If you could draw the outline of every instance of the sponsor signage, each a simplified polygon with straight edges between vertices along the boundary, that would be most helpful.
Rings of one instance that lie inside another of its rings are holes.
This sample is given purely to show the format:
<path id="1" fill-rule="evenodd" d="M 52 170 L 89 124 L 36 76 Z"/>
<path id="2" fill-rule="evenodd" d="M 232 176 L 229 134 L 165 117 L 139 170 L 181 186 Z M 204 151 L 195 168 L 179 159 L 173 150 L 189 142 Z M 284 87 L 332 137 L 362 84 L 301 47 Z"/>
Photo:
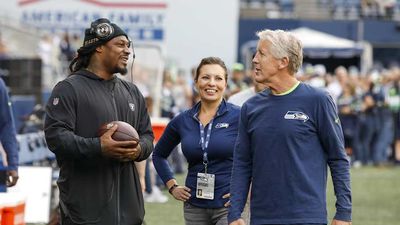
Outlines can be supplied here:
<path id="1" fill-rule="evenodd" d="M 163 2 L 142 2 L 132 1 L 126 2 L 91 0 L 65 0 L 61 1 L 51 0 L 19 0 L 17 6 L 19 12 L 20 22 L 43 30 L 48 30 L 52 32 L 65 31 L 81 34 L 93 20 L 104 17 L 109 19 L 118 25 L 127 32 L 130 37 L 137 41 L 151 41 L 160 42 L 164 40 L 165 18 L 167 7 L 167 3 Z"/>

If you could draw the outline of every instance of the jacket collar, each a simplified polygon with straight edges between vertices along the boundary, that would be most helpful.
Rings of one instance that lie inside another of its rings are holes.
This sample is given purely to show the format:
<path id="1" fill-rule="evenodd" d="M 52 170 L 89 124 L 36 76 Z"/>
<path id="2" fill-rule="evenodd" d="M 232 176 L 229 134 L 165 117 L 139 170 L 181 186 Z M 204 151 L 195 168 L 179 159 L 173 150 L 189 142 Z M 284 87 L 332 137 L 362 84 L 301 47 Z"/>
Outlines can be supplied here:
<path id="1" fill-rule="evenodd" d="M 227 100 L 223 99 L 220 104 L 217 113 L 218 114 L 214 116 L 217 117 L 224 114 L 225 112 L 229 111 L 231 107 L 230 106 L 226 101 Z M 198 102 L 198 103 L 189 110 L 189 115 L 190 113 L 191 117 L 195 117 L 199 113 L 201 104 L 201 101 Z"/>
<path id="2" fill-rule="evenodd" d="M 89 71 L 85 69 L 81 69 L 74 73 L 76 75 L 86 76 L 85 77 L 95 80 L 104 80 L 104 79 Z M 117 78 L 117 77 L 115 74 L 112 79 L 108 80 L 109 81 L 116 80 Z"/>

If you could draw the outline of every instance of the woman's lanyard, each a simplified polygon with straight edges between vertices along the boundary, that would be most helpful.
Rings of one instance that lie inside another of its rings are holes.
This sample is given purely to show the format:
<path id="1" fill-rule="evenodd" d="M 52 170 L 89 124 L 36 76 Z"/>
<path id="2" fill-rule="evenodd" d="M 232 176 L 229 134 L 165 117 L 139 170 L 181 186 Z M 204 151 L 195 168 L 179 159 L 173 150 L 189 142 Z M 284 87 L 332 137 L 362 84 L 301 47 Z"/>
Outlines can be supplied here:
<path id="1" fill-rule="evenodd" d="M 203 164 L 205 168 L 205 174 L 207 174 L 208 156 L 207 151 L 210 139 L 211 132 L 213 123 L 213 119 L 209 122 L 208 126 L 207 133 L 205 133 L 205 128 L 199 120 L 200 134 L 200 141 L 203 153 Z"/>

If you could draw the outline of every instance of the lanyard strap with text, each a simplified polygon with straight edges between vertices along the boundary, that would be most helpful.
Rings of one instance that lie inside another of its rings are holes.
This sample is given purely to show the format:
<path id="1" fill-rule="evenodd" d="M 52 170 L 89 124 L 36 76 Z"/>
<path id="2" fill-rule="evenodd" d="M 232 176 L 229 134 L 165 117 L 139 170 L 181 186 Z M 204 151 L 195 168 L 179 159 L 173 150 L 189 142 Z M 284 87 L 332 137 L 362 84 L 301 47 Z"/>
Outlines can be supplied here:
<path id="1" fill-rule="evenodd" d="M 200 132 L 200 139 L 201 145 L 203 152 L 203 163 L 205 167 L 205 174 L 207 174 L 207 169 L 208 159 L 207 150 L 210 139 L 211 131 L 213 123 L 213 121 L 212 119 L 208 125 L 207 133 L 205 135 L 204 127 L 199 120 Z"/>

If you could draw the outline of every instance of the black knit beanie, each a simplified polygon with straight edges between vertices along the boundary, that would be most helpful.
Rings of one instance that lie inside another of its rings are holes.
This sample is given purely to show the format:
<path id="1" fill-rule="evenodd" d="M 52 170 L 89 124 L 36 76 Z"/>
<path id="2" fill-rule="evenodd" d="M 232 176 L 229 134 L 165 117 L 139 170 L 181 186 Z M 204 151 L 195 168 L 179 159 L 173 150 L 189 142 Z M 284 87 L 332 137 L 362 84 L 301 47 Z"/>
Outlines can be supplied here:
<path id="1" fill-rule="evenodd" d="M 91 23 L 91 27 L 85 30 L 85 35 L 82 47 L 77 50 L 80 55 L 86 55 L 93 51 L 97 47 L 106 43 L 115 37 L 123 35 L 129 40 L 128 36 L 125 31 L 123 31 L 120 27 L 115 24 L 110 22 L 107 18 L 100 18 Z"/>

